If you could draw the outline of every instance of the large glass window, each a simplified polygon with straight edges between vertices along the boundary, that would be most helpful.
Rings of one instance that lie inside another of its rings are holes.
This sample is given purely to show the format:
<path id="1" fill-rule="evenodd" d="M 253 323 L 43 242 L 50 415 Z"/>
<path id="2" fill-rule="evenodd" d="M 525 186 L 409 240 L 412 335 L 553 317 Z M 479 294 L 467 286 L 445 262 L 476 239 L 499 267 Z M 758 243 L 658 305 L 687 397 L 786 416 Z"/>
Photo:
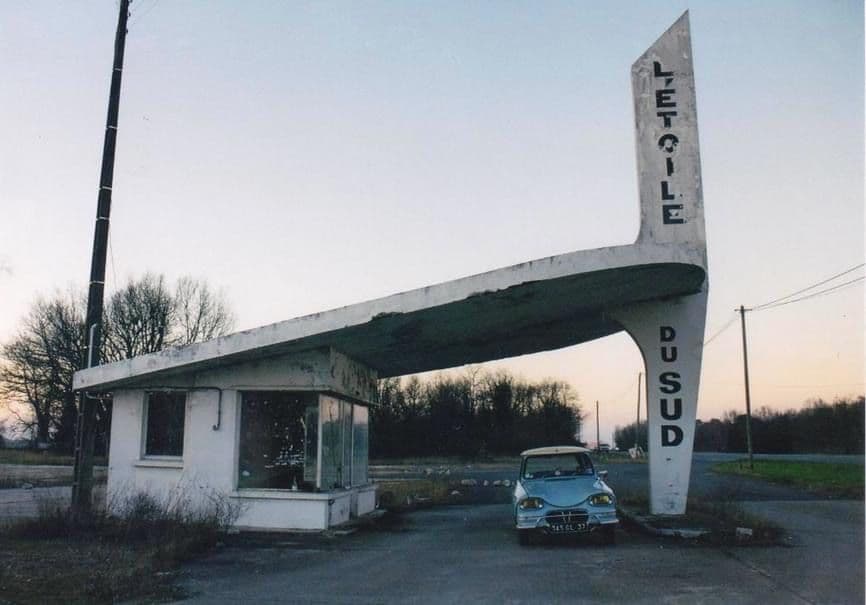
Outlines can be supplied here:
<path id="1" fill-rule="evenodd" d="M 321 488 L 326 489 L 363 485 L 367 483 L 368 465 L 368 411 L 366 407 L 323 395 L 321 404 L 322 416 L 322 475 Z"/>
<path id="2" fill-rule="evenodd" d="M 184 430 L 185 426 L 186 392 L 148 392 L 146 398 L 145 446 L 144 450 L 145 456 L 158 456 L 181 457 L 183 453 Z"/>
<path id="3" fill-rule="evenodd" d="M 318 395 L 314 393 L 284 392 L 243 392 L 242 398 L 239 452 L 238 488 L 267 488 L 312 491 L 316 486 L 316 456 Z"/>
<path id="4" fill-rule="evenodd" d="M 238 488 L 295 489 L 305 491 L 337 489 L 366 484 L 368 480 L 368 409 L 364 406 L 356 405 L 332 396 L 297 392 L 243 392 L 242 397 L 238 477 Z"/>
<path id="5" fill-rule="evenodd" d="M 369 433 L 368 408 L 360 405 L 354 405 L 353 408 L 352 477 L 352 485 L 365 485 L 368 481 L 368 447 Z"/>
<path id="6" fill-rule="evenodd" d="M 314 486 L 318 486 L 318 450 L 319 438 L 318 434 L 319 412 L 319 407 L 317 403 L 308 405 L 305 412 L 305 452 L 304 475 L 304 481 L 306 485 Z"/>
<path id="7" fill-rule="evenodd" d="M 351 404 L 328 396 L 321 396 L 322 431 L 322 464 L 321 489 L 329 489 L 347 487 L 351 484 Z"/>

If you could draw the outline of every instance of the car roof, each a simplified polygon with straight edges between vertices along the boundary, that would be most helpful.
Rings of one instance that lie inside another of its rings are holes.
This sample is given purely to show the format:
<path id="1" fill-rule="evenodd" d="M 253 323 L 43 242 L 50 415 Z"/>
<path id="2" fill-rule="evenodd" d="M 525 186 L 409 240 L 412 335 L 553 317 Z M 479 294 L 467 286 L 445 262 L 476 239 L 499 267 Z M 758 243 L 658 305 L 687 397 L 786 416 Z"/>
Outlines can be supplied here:
<path id="1" fill-rule="evenodd" d="M 521 457 L 540 455 L 548 455 L 574 453 L 588 453 L 592 450 L 583 447 L 575 446 L 550 446 L 546 447 L 537 448 L 526 450 L 521 453 Z"/>

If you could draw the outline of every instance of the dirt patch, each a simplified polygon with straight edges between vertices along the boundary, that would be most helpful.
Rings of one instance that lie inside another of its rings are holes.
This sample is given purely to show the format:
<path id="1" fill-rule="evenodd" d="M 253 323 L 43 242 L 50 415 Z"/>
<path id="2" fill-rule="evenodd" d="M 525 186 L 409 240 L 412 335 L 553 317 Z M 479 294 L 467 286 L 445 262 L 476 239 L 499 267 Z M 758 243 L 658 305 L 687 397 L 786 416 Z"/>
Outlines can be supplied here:
<path id="1" fill-rule="evenodd" d="M 460 504 L 488 504 L 510 502 L 513 485 L 512 481 L 481 481 L 470 479 L 459 479 L 431 478 L 429 479 L 416 479 L 376 481 L 379 507 L 392 512 L 402 512 L 441 505 Z"/>
<path id="2" fill-rule="evenodd" d="M 624 524 L 647 533 L 662 537 L 688 540 L 706 544 L 723 545 L 755 546 L 784 545 L 784 530 L 774 523 L 747 513 L 734 503 L 728 502 L 712 502 L 697 498 L 689 498 L 685 515 L 651 515 L 645 498 L 631 498 L 627 496 L 619 499 L 618 514 Z"/>

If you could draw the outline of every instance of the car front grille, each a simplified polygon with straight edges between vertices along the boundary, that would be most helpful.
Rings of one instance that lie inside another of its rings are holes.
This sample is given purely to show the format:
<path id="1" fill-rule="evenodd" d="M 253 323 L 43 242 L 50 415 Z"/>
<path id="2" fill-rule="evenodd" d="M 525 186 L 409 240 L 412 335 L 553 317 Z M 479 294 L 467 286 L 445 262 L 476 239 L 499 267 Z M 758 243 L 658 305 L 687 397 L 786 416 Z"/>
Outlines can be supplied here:
<path id="1" fill-rule="evenodd" d="M 559 524 L 571 524 L 586 523 L 588 520 L 588 514 L 586 510 L 582 509 L 574 509 L 572 510 L 566 510 L 556 511 L 545 516 L 547 523 L 552 525 Z"/>

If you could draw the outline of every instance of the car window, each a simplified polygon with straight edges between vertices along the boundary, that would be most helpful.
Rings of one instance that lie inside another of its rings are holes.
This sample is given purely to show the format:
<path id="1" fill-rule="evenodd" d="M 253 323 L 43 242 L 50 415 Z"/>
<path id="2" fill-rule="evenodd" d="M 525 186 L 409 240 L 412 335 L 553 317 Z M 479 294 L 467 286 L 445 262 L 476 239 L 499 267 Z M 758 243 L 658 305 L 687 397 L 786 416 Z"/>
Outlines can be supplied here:
<path id="1" fill-rule="evenodd" d="M 584 453 L 571 453 L 569 454 L 560 454 L 531 456 L 527 457 L 524 466 L 523 477 L 527 479 L 537 479 L 553 477 L 563 477 L 583 475 L 592 475 L 594 471 L 590 458 Z"/>

